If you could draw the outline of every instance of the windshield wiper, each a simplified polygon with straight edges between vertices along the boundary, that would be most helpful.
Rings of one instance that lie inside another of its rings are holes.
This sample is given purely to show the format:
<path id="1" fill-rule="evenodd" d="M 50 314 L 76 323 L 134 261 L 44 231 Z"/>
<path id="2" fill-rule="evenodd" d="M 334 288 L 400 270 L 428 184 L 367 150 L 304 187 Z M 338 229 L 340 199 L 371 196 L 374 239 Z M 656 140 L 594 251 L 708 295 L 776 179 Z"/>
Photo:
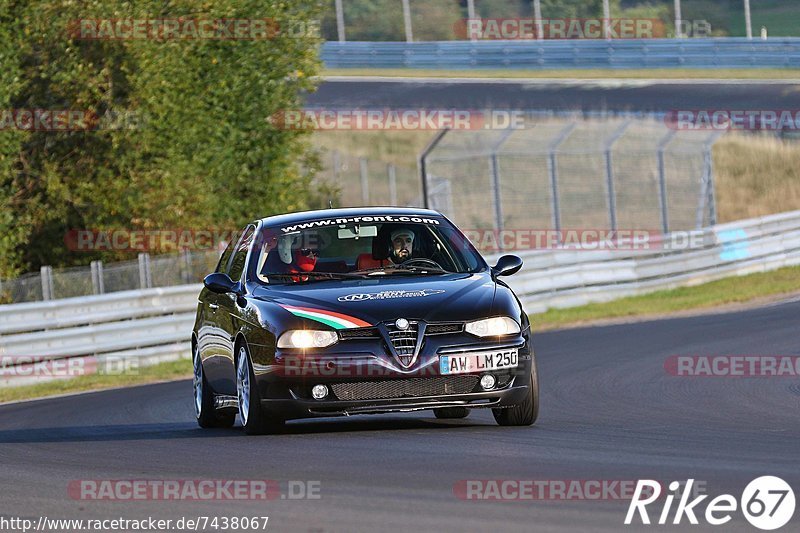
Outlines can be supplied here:
<path id="1" fill-rule="evenodd" d="M 310 272 L 287 273 L 285 272 L 273 272 L 261 273 L 262 276 L 296 280 L 298 278 L 305 277 L 310 279 L 312 278 L 316 281 L 338 279 L 343 279 L 362 278 L 366 276 L 364 274 L 312 271 Z M 301 281 L 306 281 L 305 279 Z"/>
<path id="2" fill-rule="evenodd" d="M 397 270 L 401 271 L 405 271 L 417 273 L 449 274 L 455 273 L 441 268 L 434 267 L 412 266 L 406 266 L 402 265 L 397 265 Z"/>
<path id="3" fill-rule="evenodd" d="M 360 272 L 370 275 L 380 273 L 386 274 L 387 273 L 394 274 L 399 273 L 446 274 L 453 274 L 454 272 L 434 267 L 410 266 L 406 266 L 402 264 L 395 265 L 389 265 L 381 267 L 360 270 Z"/>

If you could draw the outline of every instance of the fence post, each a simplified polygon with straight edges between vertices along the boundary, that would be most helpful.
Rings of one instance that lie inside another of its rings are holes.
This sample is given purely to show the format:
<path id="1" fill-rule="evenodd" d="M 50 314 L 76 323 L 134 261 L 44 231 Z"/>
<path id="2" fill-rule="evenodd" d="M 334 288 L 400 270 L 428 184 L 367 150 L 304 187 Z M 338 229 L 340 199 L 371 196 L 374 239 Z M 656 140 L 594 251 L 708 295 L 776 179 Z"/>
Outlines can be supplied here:
<path id="1" fill-rule="evenodd" d="M 54 291 L 52 275 L 52 267 L 48 266 L 42 266 L 40 269 L 40 275 L 42 287 L 42 297 L 45 301 L 54 299 Z"/>
<path id="2" fill-rule="evenodd" d="M 560 212 L 557 163 L 557 152 L 558 148 L 578 125 L 574 122 L 569 124 L 563 129 L 559 133 L 555 140 L 549 145 L 548 167 L 552 197 L 552 203 L 553 227 L 556 231 L 560 242 L 561 217 Z"/>
<path id="3" fill-rule="evenodd" d="M 365 206 L 369 205 L 369 186 L 367 168 L 367 159 L 363 157 L 359 159 L 359 168 L 361 187 L 362 205 Z"/>
<path id="4" fill-rule="evenodd" d="M 100 294 L 104 294 L 104 290 L 103 269 L 102 261 L 98 260 L 91 262 L 90 266 L 91 270 L 91 275 L 93 291 L 93 294 L 97 295 Z"/>
<path id="5" fill-rule="evenodd" d="M 139 272 L 140 288 L 144 289 L 152 287 L 152 280 L 150 270 L 150 257 L 148 253 L 139 253 L 138 258 Z"/>
<path id="6" fill-rule="evenodd" d="M 339 182 L 341 165 L 340 154 L 338 150 L 332 150 L 333 168 L 333 177 L 335 182 L 337 183 Z"/>
<path id="7" fill-rule="evenodd" d="M 708 200 L 708 180 L 710 160 L 709 153 L 706 149 L 703 153 L 703 158 L 704 162 L 701 177 L 700 189 L 696 213 L 696 229 L 701 229 L 703 226 L 705 208 Z"/>
<path id="8" fill-rule="evenodd" d="M 684 37 L 681 32 L 683 21 L 682 23 L 681 6 L 681 0 L 674 0 L 675 27 L 675 37 L 678 38 Z"/>
<path id="9" fill-rule="evenodd" d="M 665 151 L 667 146 L 676 134 L 676 130 L 672 130 L 665 135 L 658 144 L 658 150 L 657 154 L 658 160 L 659 184 L 659 196 L 661 215 L 662 233 L 665 235 L 669 233 L 668 200 L 667 196 L 665 172 Z"/>
<path id="10" fill-rule="evenodd" d="M 467 17 L 469 21 L 476 19 L 476 14 L 474 2 L 476 0 L 467 0 Z M 476 41 L 477 37 L 469 30 L 470 27 L 469 22 L 466 25 L 467 30 L 467 34 L 471 41 Z"/>
<path id="11" fill-rule="evenodd" d="M 427 156 L 433 151 L 449 130 L 449 128 L 444 128 L 437 133 L 429 143 L 420 155 L 418 161 L 418 167 L 422 184 L 423 207 L 429 208 L 427 173 Z"/>
<path id="12" fill-rule="evenodd" d="M 745 21 L 746 27 L 746 36 L 748 40 L 752 40 L 752 26 L 751 19 L 750 0 L 744 0 Z"/>
<path id="13" fill-rule="evenodd" d="M 709 214 L 709 225 L 716 225 L 716 216 L 715 195 L 713 179 L 713 164 L 712 151 L 713 145 L 723 132 L 714 132 L 706 141 L 704 145 L 703 160 L 704 158 L 703 172 L 701 178 L 701 185 L 696 216 L 696 228 L 700 229 L 704 226 L 703 221 L 704 217 L 705 207 L 708 206 Z"/>
<path id="14" fill-rule="evenodd" d="M 515 131 L 513 128 L 507 128 L 493 147 L 489 161 L 491 178 L 491 189 L 493 196 L 494 206 L 495 228 L 498 232 L 498 239 L 500 239 L 500 233 L 504 228 L 504 224 L 499 166 L 497 152 L 505 142 Z"/>
<path id="15" fill-rule="evenodd" d="M 543 29 L 541 9 L 541 0 L 533 0 L 534 8 L 534 20 L 536 36 L 536 40 L 543 40 Z"/>
<path id="16" fill-rule="evenodd" d="M 409 0 L 402 0 L 403 13 L 404 19 L 404 26 L 405 32 L 406 42 L 413 42 L 412 22 L 410 9 Z"/>
<path id="17" fill-rule="evenodd" d="M 390 203 L 391 206 L 397 206 L 398 204 L 397 198 L 396 177 L 396 167 L 392 164 L 387 164 L 387 171 L 389 183 L 389 187 Z"/>
<path id="18" fill-rule="evenodd" d="M 724 133 L 724 131 L 715 131 L 706 143 L 706 149 L 708 160 L 708 190 L 709 212 L 709 223 L 712 227 L 717 224 L 716 201 L 713 158 L 713 146 L 716 142 Z"/>
<path id="19" fill-rule="evenodd" d="M 632 120 L 626 120 L 612 135 L 606 145 L 605 155 L 606 169 L 606 179 L 608 199 L 610 221 L 611 231 L 617 231 L 616 199 L 613 176 L 612 150 L 615 142 L 622 136 Z"/>
<path id="20" fill-rule="evenodd" d="M 184 265 L 183 272 L 182 281 L 186 284 L 192 283 L 192 266 L 191 255 L 188 249 L 184 249 L 182 252 L 183 264 Z"/>
<path id="21" fill-rule="evenodd" d="M 707 177 L 708 181 L 707 190 L 707 197 L 709 209 L 709 225 L 713 226 L 717 224 L 716 206 L 715 189 L 713 175 L 713 154 L 710 147 L 708 148 L 706 153 L 708 170 L 707 171 Z"/>
<path id="22" fill-rule="evenodd" d="M 342 0 L 335 0 L 335 6 L 337 26 L 338 42 L 346 42 L 345 30 L 344 15 L 343 11 Z"/>
<path id="23" fill-rule="evenodd" d="M 502 202 L 500 190 L 500 180 L 497 156 L 496 152 L 493 152 L 489 159 L 489 166 L 491 177 L 491 188 L 494 207 L 494 226 L 496 231 L 498 231 L 498 240 L 499 238 L 499 232 L 503 230 L 504 225 L 503 220 Z"/>

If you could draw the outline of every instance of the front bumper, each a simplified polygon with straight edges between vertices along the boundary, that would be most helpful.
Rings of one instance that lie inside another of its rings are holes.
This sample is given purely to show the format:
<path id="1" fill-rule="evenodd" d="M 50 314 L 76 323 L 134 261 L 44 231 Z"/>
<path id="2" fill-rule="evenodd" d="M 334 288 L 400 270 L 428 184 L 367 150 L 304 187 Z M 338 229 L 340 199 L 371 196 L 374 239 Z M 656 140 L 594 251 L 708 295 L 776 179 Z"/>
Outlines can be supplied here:
<path id="1" fill-rule="evenodd" d="M 448 407 L 483 408 L 502 408 L 519 404 L 526 398 L 530 385 L 531 367 L 535 364 L 527 336 L 521 336 L 498 343 L 471 342 L 467 343 L 442 342 L 437 345 L 430 344 L 411 368 L 404 369 L 387 353 L 374 350 L 378 347 L 372 343 L 348 343 L 347 348 L 361 348 L 337 353 L 306 354 L 301 358 L 278 353 L 272 364 L 264 365 L 254 364 L 255 380 L 263 408 L 274 416 L 287 419 L 412 411 Z M 440 374 L 439 355 L 451 354 L 478 353 L 490 350 L 516 348 L 519 355 L 518 367 L 512 369 L 491 371 L 497 378 L 496 388 L 483 390 L 479 384 L 479 378 L 484 372 L 464 374 Z M 329 395 L 321 400 L 312 399 L 311 388 L 318 383 L 329 387 Z M 473 378 L 466 387 L 463 378 L 468 376 Z M 432 386 L 430 380 L 439 380 L 439 386 Z"/>
<path id="2" fill-rule="evenodd" d="M 462 394 L 419 397 L 409 397 L 388 399 L 350 400 L 310 400 L 301 398 L 283 399 L 269 399 L 261 400 L 261 406 L 270 413 L 285 419 L 330 416 L 346 416 L 360 414 L 375 414 L 397 412 L 406 412 L 447 407 L 484 408 L 501 408 L 513 406 L 524 401 L 530 386 L 530 381 L 523 383 L 515 379 L 513 384 L 503 389 Z"/>

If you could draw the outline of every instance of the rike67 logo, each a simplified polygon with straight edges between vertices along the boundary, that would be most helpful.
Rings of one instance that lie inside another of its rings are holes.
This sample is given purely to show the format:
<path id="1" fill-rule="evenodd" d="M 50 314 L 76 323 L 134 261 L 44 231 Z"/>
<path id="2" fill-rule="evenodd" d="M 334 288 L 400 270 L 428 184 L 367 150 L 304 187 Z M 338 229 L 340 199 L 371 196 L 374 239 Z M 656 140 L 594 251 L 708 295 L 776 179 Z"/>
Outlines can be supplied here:
<path id="1" fill-rule="evenodd" d="M 677 496 L 679 500 L 671 524 L 680 524 L 684 515 L 690 524 L 698 525 L 698 515 L 703 517 L 708 524 L 716 526 L 728 523 L 739 507 L 748 522 L 755 527 L 762 530 L 775 530 L 787 524 L 794 514 L 795 506 L 795 495 L 790 485 L 780 478 L 772 476 L 762 476 L 751 481 L 744 490 L 739 501 L 733 495 L 725 494 L 715 497 L 707 503 L 704 513 L 700 513 L 700 504 L 709 496 L 701 495 L 689 501 L 692 491 L 693 479 L 688 479 L 682 492 L 677 493 L 684 484 L 674 481 L 668 485 L 669 492 L 663 500 L 663 507 L 657 519 L 657 524 L 662 525 L 667 524 L 672 512 L 672 505 Z M 661 484 L 654 480 L 638 480 L 624 523 L 628 525 L 632 524 L 637 513 L 642 524 L 652 524 L 647 507 L 657 501 L 662 496 Z"/>

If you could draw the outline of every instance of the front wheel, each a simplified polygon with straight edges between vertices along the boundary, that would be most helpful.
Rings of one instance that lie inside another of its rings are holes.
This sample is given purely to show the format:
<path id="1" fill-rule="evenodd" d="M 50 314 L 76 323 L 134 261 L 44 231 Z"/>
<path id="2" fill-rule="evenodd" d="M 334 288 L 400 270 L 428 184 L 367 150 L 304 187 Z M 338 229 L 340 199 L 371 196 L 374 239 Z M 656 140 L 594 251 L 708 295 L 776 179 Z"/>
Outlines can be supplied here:
<path id="1" fill-rule="evenodd" d="M 198 347 L 195 345 L 193 351 L 193 376 L 194 404 L 197 423 L 201 428 L 224 427 L 232 427 L 235 421 L 235 415 L 217 413 L 214 404 L 213 393 L 206 380 Z"/>
<path id="2" fill-rule="evenodd" d="M 497 423 L 502 426 L 530 426 L 535 422 L 538 416 L 539 404 L 539 391 L 537 371 L 535 359 L 532 359 L 530 382 L 528 393 L 524 401 L 519 404 L 506 408 L 492 409 L 494 417 Z"/>
<path id="3" fill-rule="evenodd" d="M 247 348 L 243 345 L 239 347 L 237 359 L 237 391 L 240 419 L 245 432 L 249 435 L 254 435 L 277 432 L 283 425 L 283 420 L 268 415 L 261 405 L 260 399 Z"/>

